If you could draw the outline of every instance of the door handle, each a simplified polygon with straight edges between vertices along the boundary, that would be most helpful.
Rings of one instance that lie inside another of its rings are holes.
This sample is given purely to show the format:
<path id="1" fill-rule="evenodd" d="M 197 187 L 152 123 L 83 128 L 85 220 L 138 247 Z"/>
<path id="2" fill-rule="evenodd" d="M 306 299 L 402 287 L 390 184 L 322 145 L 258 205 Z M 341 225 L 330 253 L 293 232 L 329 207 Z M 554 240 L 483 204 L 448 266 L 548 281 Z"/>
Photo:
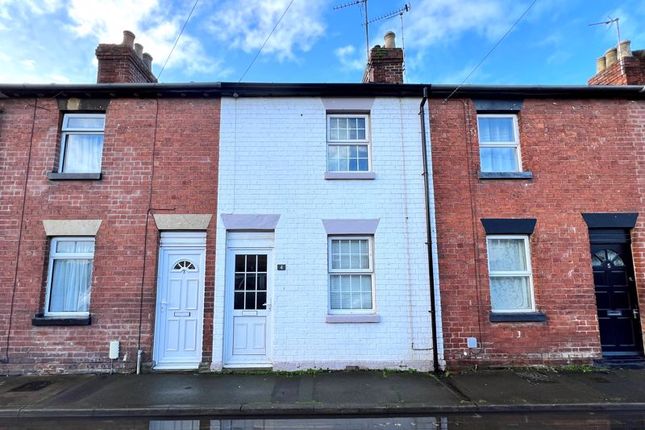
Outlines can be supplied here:
<path id="1" fill-rule="evenodd" d="M 271 303 L 264 303 L 263 306 L 264 306 L 266 310 L 271 310 Z"/>
<path id="2" fill-rule="evenodd" d="M 635 319 L 638 319 L 639 317 L 639 311 L 638 309 L 634 309 L 632 310 L 633 314 L 633 318 Z"/>

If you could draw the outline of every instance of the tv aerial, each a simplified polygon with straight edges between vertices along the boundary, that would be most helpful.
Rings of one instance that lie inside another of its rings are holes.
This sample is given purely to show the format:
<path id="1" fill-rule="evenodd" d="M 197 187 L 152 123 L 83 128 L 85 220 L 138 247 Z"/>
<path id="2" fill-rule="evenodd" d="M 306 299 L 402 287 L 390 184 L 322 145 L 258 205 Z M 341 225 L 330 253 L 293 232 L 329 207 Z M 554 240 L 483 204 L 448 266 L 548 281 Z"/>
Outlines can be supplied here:
<path id="1" fill-rule="evenodd" d="M 589 26 L 593 26 L 604 25 L 610 26 L 614 24 L 615 23 L 616 24 L 616 28 L 618 41 L 618 45 L 620 45 L 621 39 L 619 23 L 619 18 L 614 18 L 608 17 L 608 19 L 609 20 L 600 22 L 594 23 L 589 24 Z"/>
<path id="2" fill-rule="evenodd" d="M 368 0 L 355 0 L 350 2 L 338 5 L 333 7 L 333 10 L 338 10 L 356 6 L 362 7 L 362 14 L 364 19 L 362 24 L 365 28 L 366 56 L 369 60 L 369 25 L 373 23 L 390 19 L 400 15 L 402 21 L 403 13 L 409 12 L 411 7 L 409 3 L 404 4 L 404 6 L 399 9 L 369 20 L 368 9 Z"/>

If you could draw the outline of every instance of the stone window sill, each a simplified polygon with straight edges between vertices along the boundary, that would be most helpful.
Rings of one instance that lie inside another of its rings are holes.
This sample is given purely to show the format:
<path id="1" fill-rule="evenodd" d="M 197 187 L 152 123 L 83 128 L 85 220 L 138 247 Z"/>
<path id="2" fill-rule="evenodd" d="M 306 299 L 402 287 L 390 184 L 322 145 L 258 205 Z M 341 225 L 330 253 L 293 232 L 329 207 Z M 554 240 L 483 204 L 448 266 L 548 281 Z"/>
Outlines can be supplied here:
<path id="1" fill-rule="evenodd" d="M 325 180 L 374 180 L 376 176 L 374 172 L 325 172 Z"/>
<path id="2" fill-rule="evenodd" d="M 364 315 L 358 314 L 352 315 L 326 315 L 326 323 L 378 323 L 381 319 L 379 315 L 373 314 Z"/>
<path id="3" fill-rule="evenodd" d="M 91 316 L 83 317 L 71 317 L 67 318 L 63 317 L 47 317 L 42 314 L 36 314 L 32 319 L 32 326 L 82 326 L 91 325 Z"/>
<path id="4" fill-rule="evenodd" d="M 479 179 L 484 180 L 529 180 L 533 179 L 533 174 L 529 170 L 524 172 L 479 172 Z"/>
<path id="5" fill-rule="evenodd" d="M 52 181 L 69 180 L 102 180 L 102 173 L 69 173 L 47 172 L 47 178 Z"/>
<path id="6" fill-rule="evenodd" d="M 489 317 L 491 322 L 499 323 L 506 322 L 512 323 L 515 322 L 546 322 L 547 319 L 545 314 L 540 312 L 516 313 L 497 313 L 491 312 Z"/>

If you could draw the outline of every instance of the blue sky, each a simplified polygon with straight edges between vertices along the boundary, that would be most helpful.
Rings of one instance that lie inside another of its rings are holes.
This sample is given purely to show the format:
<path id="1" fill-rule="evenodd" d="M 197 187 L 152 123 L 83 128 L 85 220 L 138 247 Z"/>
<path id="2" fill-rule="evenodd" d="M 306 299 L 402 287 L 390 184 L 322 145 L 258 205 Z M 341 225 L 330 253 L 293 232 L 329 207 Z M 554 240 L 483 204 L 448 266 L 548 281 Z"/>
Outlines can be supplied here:
<path id="1" fill-rule="evenodd" d="M 195 0 L 0 0 L 0 83 L 94 83 L 96 76 L 95 48 L 98 43 L 120 43 L 123 29 L 131 29 L 153 58 L 153 69 L 157 75 Z M 645 0 L 538 0 L 534 7 L 468 81 L 474 84 L 584 84 L 595 71 L 595 59 L 616 43 L 616 29 L 587 24 L 619 16 L 622 37 L 632 41 L 632 49 L 645 49 Z M 406 83 L 460 83 L 499 38 L 524 11 L 532 0 L 408 0 L 412 10 L 403 16 L 403 30 L 399 17 L 370 24 L 370 46 L 381 44 L 383 35 L 389 30 L 396 32 L 398 47 L 405 41 Z M 365 40 L 360 6 L 334 10 L 334 6 L 353 0 L 295 0 L 289 10 L 244 80 L 248 82 L 360 82 L 365 61 Z M 160 82 L 189 82 L 238 81 L 291 0 L 199 0 L 198 6 L 161 77 Z M 405 0 L 369 0 L 369 16 L 373 18 L 403 7 Z"/>

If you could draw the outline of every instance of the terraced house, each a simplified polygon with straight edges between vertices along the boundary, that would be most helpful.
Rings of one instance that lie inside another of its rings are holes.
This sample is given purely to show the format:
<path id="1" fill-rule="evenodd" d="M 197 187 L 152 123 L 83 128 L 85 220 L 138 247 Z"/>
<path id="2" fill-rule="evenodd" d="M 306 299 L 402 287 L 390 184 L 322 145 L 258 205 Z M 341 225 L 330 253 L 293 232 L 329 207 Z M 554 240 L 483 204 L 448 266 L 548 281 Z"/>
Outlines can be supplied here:
<path id="1" fill-rule="evenodd" d="M 3 300 L 0 304 L 0 368 L 4 373 L 263 368 L 278 370 L 368 368 L 435 370 L 473 365 L 589 362 L 602 359 L 643 359 L 640 301 L 645 297 L 645 127 L 643 50 L 631 52 L 628 43 L 602 57 L 589 86 L 567 87 L 404 85 L 403 52 L 388 33 L 383 47 L 373 47 L 363 84 L 248 84 L 242 83 L 158 84 L 150 69 L 151 59 L 126 31 L 122 44 L 98 46 L 98 83 L 89 85 L 0 85 L 0 155 L 1 169 L 0 253 L 7 269 L 0 276 Z"/>

